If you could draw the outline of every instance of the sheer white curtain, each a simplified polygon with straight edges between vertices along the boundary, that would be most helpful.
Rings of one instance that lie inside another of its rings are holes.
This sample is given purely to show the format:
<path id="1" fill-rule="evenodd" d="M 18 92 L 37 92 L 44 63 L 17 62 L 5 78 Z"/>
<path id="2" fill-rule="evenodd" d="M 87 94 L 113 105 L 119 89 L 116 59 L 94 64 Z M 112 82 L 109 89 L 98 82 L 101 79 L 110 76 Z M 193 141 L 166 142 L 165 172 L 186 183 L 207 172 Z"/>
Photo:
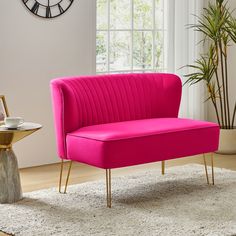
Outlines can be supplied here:
<path id="1" fill-rule="evenodd" d="M 186 80 L 183 75 L 189 73 L 188 68 L 180 69 L 182 67 L 188 64 L 192 64 L 197 57 L 204 51 L 198 43 L 201 39 L 201 34 L 200 36 L 198 32 L 194 32 L 193 29 L 187 29 L 189 24 L 196 23 L 196 17 L 193 15 L 201 15 L 204 7 L 207 1 L 205 0 L 168 0 L 168 9 L 169 13 L 168 22 L 168 33 L 169 37 L 168 50 L 168 71 L 178 74 L 182 79 L 183 84 Z M 180 117 L 186 117 L 198 119 L 205 119 L 205 106 L 204 102 L 206 93 L 203 85 L 198 84 L 193 86 L 185 85 L 183 88 L 182 98 L 180 112 Z"/>

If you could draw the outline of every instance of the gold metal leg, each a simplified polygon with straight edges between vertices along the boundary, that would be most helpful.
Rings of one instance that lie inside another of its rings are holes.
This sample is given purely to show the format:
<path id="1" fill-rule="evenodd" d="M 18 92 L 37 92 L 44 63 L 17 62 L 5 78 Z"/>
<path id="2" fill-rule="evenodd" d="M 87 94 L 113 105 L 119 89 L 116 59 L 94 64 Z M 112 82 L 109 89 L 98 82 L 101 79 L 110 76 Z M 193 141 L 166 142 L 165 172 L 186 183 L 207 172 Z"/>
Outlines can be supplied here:
<path id="1" fill-rule="evenodd" d="M 106 184 L 107 200 L 107 207 L 111 208 L 112 197 L 111 190 L 111 169 L 106 169 Z"/>
<path id="2" fill-rule="evenodd" d="M 216 184 L 215 183 L 214 176 L 214 164 L 213 157 L 213 153 L 209 154 L 211 155 L 211 168 L 212 172 L 211 170 L 212 178 L 212 185 Z M 209 184 L 208 170 L 207 167 L 205 154 L 203 154 L 204 163 L 206 175 L 207 180 L 207 184 Z"/>
<path id="3" fill-rule="evenodd" d="M 207 167 L 206 162 L 205 154 L 203 154 L 203 157 L 205 169 L 206 176 L 208 186 L 209 184 L 209 180 Z"/>
<path id="4" fill-rule="evenodd" d="M 64 193 L 66 193 L 67 188 L 70 174 L 72 165 L 72 161 L 70 161 L 70 163 L 68 173 L 67 175 L 65 188 Z"/>
<path id="5" fill-rule="evenodd" d="M 61 163 L 60 173 L 59 184 L 59 193 L 61 193 L 61 185 L 62 179 L 63 167 L 64 161 L 62 158 Z"/>
<path id="6" fill-rule="evenodd" d="M 62 158 L 61 163 L 60 175 L 59 184 L 59 193 L 64 193 L 65 195 L 67 188 L 69 179 L 72 165 L 72 161 L 70 161 L 70 163 L 67 176 L 66 181 L 65 188 L 63 192 L 61 191 L 62 179 L 63 171 L 64 161 Z"/>
<path id="7" fill-rule="evenodd" d="M 162 175 L 166 174 L 165 173 L 165 161 L 162 161 Z"/>
<path id="8" fill-rule="evenodd" d="M 212 172 L 212 184 L 214 185 L 215 184 L 214 175 L 214 164 L 213 157 L 213 153 L 211 153 L 211 158 Z"/>

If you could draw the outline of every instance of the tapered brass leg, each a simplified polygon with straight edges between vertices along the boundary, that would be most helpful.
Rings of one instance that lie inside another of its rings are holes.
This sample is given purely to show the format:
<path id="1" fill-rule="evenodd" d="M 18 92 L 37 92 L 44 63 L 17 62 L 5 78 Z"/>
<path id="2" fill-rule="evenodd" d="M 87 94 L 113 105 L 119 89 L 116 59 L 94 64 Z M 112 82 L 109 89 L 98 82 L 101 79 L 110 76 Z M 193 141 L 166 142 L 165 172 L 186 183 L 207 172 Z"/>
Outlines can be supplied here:
<path id="1" fill-rule="evenodd" d="M 165 173 L 165 161 L 162 161 L 162 175 L 166 174 Z"/>
<path id="2" fill-rule="evenodd" d="M 211 167 L 212 181 L 212 185 L 216 184 L 215 183 L 214 176 L 214 164 L 213 157 L 213 153 L 209 154 L 211 155 Z M 205 154 L 203 154 L 204 163 L 206 175 L 208 185 L 209 183 L 208 171 L 207 167 Z"/>
<path id="3" fill-rule="evenodd" d="M 211 159 L 212 173 L 212 184 L 214 185 L 215 184 L 214 175 L 214 164 L 213 157 L 213 153 L 211 153 Z"/>
<path id="4" fill-rule="evenodd" d="M 72 165 L 72 161 L 70 161 L 70 163 L 67 175 L 66 181 L 65 188 L 63 192 L 61 190 L 62 180 L 63 170 L 64 162 L 62 158 L 61 165 L 60 175 L 59 184 L 59 193 L 64 193 L 65 195 L 67 188 L 69 179 Z"/>
<path id="5" fill-rule="evenodd" d="M 112 199 L 111 188 L 111 169 L 106 169 L 106 184 L 107 200 L 107 207 L 111 208 Z"/>
<path id="6" fill-rule="evenodd" d="M 209 180 L 207 167 L 206 162 L 205 154 L 203 154 L 203 157 L 205 169 L 206 176 L 208 186 L 209 184 Z"/>
<path id="7" fill-rule="evenodd" d="M 60 172 L 59 185 L 59 193 L 61 193 L 61 187 L 62 179 L 63 167 L 64 161 L 65 160 L 61 159 L 61 165 Z"/>
<path id="8" fill-rule="evenodd" d="M 64 193 L 66 193 L 67 188 L 70 174 L 72 165 L 72 161 L 70 161 L 70 163 L 68 173 L 67 175 L 65 188 Z"/>

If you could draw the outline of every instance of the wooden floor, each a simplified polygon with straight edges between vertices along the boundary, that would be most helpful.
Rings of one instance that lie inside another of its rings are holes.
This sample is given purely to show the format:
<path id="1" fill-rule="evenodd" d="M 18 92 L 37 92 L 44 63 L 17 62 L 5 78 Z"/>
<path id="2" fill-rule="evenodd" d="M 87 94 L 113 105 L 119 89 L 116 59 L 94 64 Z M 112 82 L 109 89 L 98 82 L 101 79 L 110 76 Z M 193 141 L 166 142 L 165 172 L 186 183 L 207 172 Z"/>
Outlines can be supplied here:
<path id="1" fill-rule="evenodd" d="M 60 163 L 56 164 L 42 166 L 22 169 L 20 171 L 21 180 L 22 184 L 23 192 L 28 192 L 58 186 Z M 74 184 L 101 179 L 105 179 L 105 171 L 101 169 L 96 168 L 83 164 L 77 163 L 73 163 L 70 178 L 69 184 Z M 151 168 L 153 169 L 157 169 L 157 171 L 161 171 L 161 167 L 160 163 L 153 163 L 149 164 L 112 170 L 112 175 L 115 176 L 123 175 L 137 172 L 141 170 L 147 170 Z M 214 161 L 215 167 L 220 167 L 232 170 L 236 170 L 236 156 L 230 155 L 222 155 L 214 154 Z M 202 156 L 197 156 L 178 159 L 174 160 L 166 161 L 166 167 L 181 165 L 192 163 L 203 164 L 203 160 Z M 65 169 L 67 169 L 69 163 L 66 163 Z M 210 165 L 210 159 L 208 156 L 207 160 Z M 0 232 L 0 236 L 7 235 Z"/>
<path id="2" fill-rule="evenodd" d="M 23 192 L 28 192 L 36 190 L 48 188 L 58 186 L 60 164 L 55 164 L 42 166 L 23 169 L 20 170 Z M 70 178 L 69 184 L 74 184 L 101 179 L 105 179 L 105 170 L 89 166 L 84 164 L 78 163 L 73 162 Z M 112 170 L 112 175 L 117 176 L 148 169 L 157 169 L 159 172 L 161 167 L 160 163 L 152 163 L 150 164 L 142 165 L 131 167 L 116 169 Z M 215 166 L 218 167 L 222 167 L 227 169 L 236 170 L 236 156 L 226 156 L 214 154 Z M 166 166 L 167 168 L 171 166 L 182 165 L 190 163 L 194 163 L 203 164 L 203 160 L 202 156 L 197 156 L 184 158 L 168 161 L 166 161 Z M 66 163 L 64 169 L 67 169 L 69 163 Z M 207 160 L 210 165 L 210 156 Z"/>

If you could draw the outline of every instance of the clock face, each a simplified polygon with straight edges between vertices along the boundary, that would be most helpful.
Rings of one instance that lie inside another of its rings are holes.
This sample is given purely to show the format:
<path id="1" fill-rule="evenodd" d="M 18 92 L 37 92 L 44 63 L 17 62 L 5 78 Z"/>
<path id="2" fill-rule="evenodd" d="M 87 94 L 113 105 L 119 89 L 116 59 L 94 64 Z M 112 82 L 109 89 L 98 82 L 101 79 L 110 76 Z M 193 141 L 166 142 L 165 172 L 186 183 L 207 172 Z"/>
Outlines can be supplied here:
<path id="1" fill-rule="evenodd" d="M 47 18 L 53 18 L 61 15 L 67 11 L 73 2 L 75 0 L 22 0 L 25 6 L 34 14 L 40 17 Z"/>

